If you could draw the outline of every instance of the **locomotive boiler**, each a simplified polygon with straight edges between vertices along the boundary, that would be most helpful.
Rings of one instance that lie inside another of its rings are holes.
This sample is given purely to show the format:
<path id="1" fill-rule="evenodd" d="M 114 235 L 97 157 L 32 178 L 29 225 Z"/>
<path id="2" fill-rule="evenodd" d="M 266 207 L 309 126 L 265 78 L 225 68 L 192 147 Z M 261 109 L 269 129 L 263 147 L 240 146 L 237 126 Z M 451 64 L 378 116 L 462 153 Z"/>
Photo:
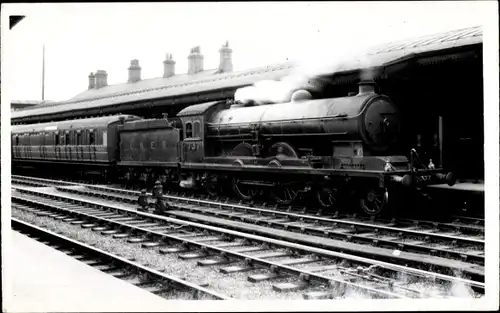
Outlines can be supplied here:
<path id="1" fill-rule="evenodd" d="M 397 108 L 388 97 L 374 93 L 374 83 L 360 83 L 359 93 L 355 96 L 330 99 L 312 100 L 310 94 L 304 90 L 300 90 L 294 93 L 291 102 L 277 104 L 246 107 L 235 105 L 228 109 L 219 111 L 211 117 L 208 123 L 208 137 L 225 144 L 225 148 L 230 148 L 235 138 L 263 137 L 261 141 L 253 147 L 253 155 L 271 155 L 277 151 L 271 150 L 261 150 L 270 144 L 286 141 L 295 151 L 287 151 L 288 155 L 301 156 L 309 154 L 330 156 L 359 157 L 377 155 L 386 155 L 391 153 L 391 149 L 397 141 L 400 130 L 400 120 Z"/>

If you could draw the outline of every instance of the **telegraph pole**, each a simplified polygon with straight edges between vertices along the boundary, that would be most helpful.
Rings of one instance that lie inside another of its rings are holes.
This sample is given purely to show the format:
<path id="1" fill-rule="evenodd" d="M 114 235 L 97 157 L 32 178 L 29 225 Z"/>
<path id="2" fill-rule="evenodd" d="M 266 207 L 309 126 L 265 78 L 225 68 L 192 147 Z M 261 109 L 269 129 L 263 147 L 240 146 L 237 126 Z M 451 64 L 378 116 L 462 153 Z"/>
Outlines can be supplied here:
<path id="1" fill-rule="evenodd" d="M 44 92 L 45 76 L 45 47 L 43 44 L 43 56 L 42 73 L 42 102 L 44 99 Z"/>

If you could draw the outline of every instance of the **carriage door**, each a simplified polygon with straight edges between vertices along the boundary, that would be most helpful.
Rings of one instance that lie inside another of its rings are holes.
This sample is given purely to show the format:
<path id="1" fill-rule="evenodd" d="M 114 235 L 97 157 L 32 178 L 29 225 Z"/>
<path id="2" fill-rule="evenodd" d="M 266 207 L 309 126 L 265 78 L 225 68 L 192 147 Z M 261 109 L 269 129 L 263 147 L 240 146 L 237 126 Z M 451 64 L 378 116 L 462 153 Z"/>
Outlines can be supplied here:
<path id="1" fill-rule="evenodd" d="M 14 152 L 14 156 L 18 158 L 21 158 L 19 142 L 19 136 L 17 133 L 15 136 L 15 146 L 13 150 Z"/>
<path id="2" fill-rule="evenodd" d="M 46 150 L 46 145 L 48 141 L 47 138 L 49 134 L 48 134 L 45 132 L 41 132 L 40 135 L 40 158 L 42 159 L 46 159 L 47 155 Z"/>
<path id="3" fill-rule="evenodd" d="M 56 131 L 55 134 L 54 151 L 55 159 L 57 159 L 57 160 L 61 158 L 61 137 L 59 131 Z"/>
<path id="4" fill-rule="evenodd" d="M 88 144 L 89 154 L 89 159 L 95 161 L 96 159 L 96 146 L 95 148 L 96 135 L 94 131 L 94 129 L 90 129 L 89 132 L 89 140 Z"/>
<path id="5" fill-rule="evenodd" d="M 183 143 L 183 162 L 200 162 L 204 159 L 204 155 L 203 134 L 201 124 L 199 120 L 194 119 L 185 122 L 185 135 Z"/>
<path id="6" fill-rule="evenodd" d="M 84 159 L 83 146 L 84 145 L 83 136 L 82 130 L 76 130 L 76 153 L 77 159 L 83 160 Z"/>
<path id="7" fill-rule="evenodd" d="M 65 159 L 67 160 L 71 160 L 71 142 L 70 133 L 69 131 L 65 131 L 64 135 L 65 141 L 65 148 L 64 146 L 65 154 Z"/>

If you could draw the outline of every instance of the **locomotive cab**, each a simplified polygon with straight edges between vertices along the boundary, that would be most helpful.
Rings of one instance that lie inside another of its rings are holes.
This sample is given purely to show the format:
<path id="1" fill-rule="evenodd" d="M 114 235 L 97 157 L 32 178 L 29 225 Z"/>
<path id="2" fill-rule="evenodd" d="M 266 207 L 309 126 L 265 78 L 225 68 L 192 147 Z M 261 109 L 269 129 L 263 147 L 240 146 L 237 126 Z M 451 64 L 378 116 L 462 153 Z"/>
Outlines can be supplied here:
<path id="1" fill-rule="evenodd" d="M 196 163 L 203 162 L 206 155 L 205 144 L 206 120 L 216 111 L 228 107 L 225 101 L 214 101 L 190 106 L 180 111 L 177 115 L 181 120 L 182 124 L 183 138 L 181 152 L 181 162 Z"/>
<path id="2" fill-rule="evenodd" d="M 200 185 L 204 186 L 210 194 L 216 194 L 216 191 L 211 189 L 209 183 L 215 181 L 217 176 L 209 173 L 210 167 L 198 166 L 205 162 L 207 153 L 206 144 L 206 121 L 215 111 L 228 108 L 229 104 L 224 101 L 215 101 L 192 105 L 182 110 L 176 115 L 181 119 L 182 127 L 183 139 L 180 144 L 180 160 L 183 165 L 195 171 L 187 174 L 181 174 L 180 181 L 180 186 L 184 188 L 195 188 Z"/>

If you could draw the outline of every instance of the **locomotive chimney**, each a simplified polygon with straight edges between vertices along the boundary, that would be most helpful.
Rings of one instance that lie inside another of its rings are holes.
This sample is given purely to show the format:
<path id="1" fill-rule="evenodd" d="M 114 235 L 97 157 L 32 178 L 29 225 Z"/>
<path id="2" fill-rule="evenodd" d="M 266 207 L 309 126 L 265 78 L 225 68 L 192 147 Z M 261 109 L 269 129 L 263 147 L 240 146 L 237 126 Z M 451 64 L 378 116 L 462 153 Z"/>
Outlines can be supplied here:
<path id="1" fill-rule="evenodd" d="M 363 95 L 375 93 L 375 88 L 376 84 L 374 81 L 368 80 L 366 80 L 359 83 L 358 82 L 359 89 L 358 96 Z"/>

